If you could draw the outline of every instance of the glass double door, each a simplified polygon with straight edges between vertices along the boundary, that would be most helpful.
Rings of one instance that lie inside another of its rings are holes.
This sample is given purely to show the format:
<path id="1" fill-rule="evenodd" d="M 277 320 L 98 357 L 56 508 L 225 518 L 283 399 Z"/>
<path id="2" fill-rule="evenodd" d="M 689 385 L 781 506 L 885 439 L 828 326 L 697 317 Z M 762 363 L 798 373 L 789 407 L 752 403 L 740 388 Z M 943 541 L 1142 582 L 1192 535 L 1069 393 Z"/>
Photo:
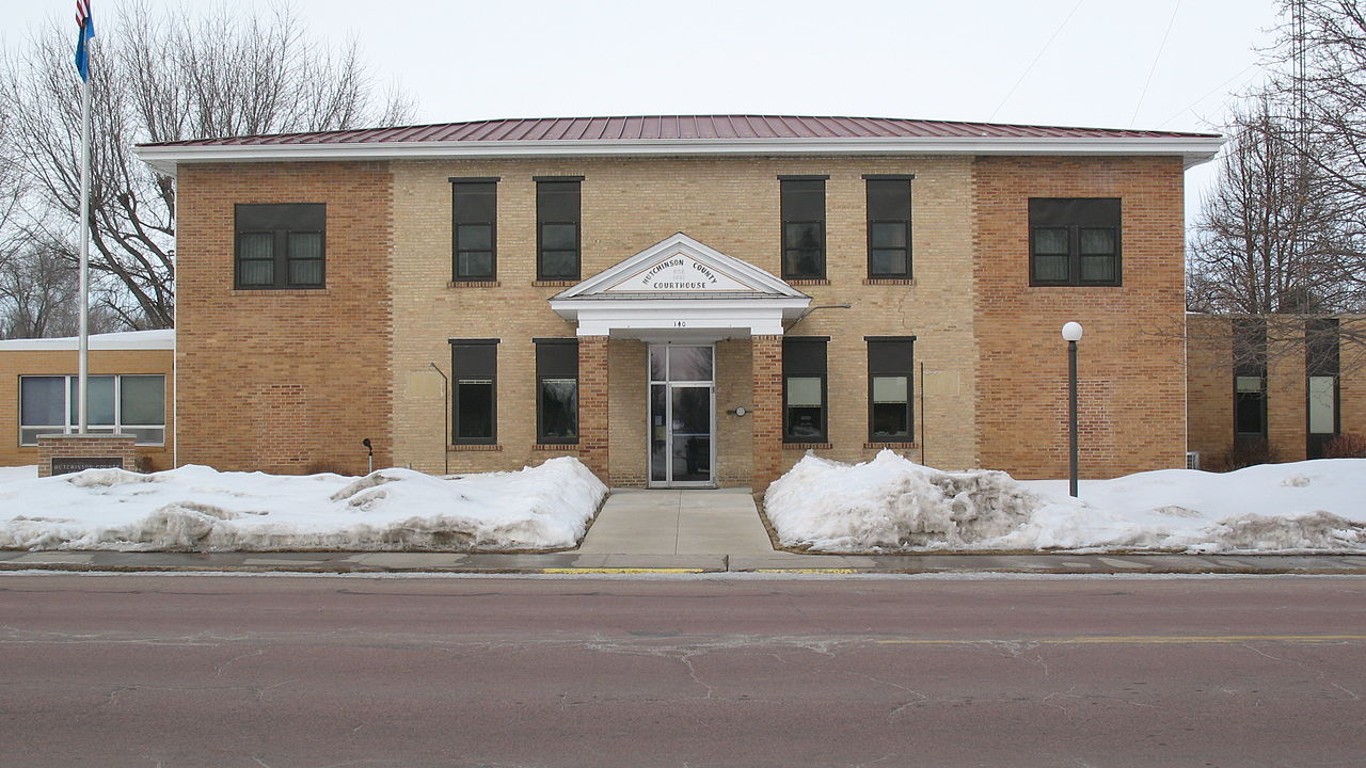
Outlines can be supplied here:
<path id="1" fill-rule="evenodd" d="M 715 395 L 714 350 L 711 346 L 659 345 L 650 346 L 649 421 L 651 449 L 650 454 L 650 486 L 657 487 L 713 486 L 715 479 Z"/>

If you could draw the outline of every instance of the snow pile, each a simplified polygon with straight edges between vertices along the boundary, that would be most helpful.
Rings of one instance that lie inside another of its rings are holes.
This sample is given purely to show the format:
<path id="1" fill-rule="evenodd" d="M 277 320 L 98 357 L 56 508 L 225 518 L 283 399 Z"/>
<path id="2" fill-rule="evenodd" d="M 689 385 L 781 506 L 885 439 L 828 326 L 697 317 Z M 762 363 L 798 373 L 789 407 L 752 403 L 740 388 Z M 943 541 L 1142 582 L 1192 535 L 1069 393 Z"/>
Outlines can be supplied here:
<path id="1" fill-rule="evenodd" d="M 921 548 L 969 548 L 998 539 L 1025 523 L 1041 502 L 1004 472 L 990 471 L 948 473 L 915 464 L 885 449 L 871 462 L 851 465 L 807 455 L 789 472 L 770 486 L 765 496 L 766 511 L 783 545 L 822 551 L 870 551 Z"/>
<path id="2" fill-rule="evenodd" d="M 329 550 L 411 550 L 418 549 L 503 551 L 563 549 L 575 546 L 608 491 L 577 459 L 560 457 L 521 471 L 443 478 L 403 469 L 383 469 L 360 479 L 328 474 L 301 477 L 215 471 L 209 467 L 191 466 L 145 476 L 116 469 L 95 469 L 61 477 L 0 481 L 0 548 L 39 549 L 110 549 L 130 551 Z"/>
<path id="3" fill-rule="evenodd" d="M 850 465 L 807 456 L 769 488 L 764 506 L 783 546 L 829 552 L 1033 550 L 1227 552 L 1366 552 L 1366 460 L 1344 459 L 1257 466 L 1224 475 L 1177 469 L 1147 472 L 1107 481 L 1083 481 L 1079 500 L 1068 497 L 1066 481 L 1015 481 L 1006 473 L 987 471 L 947 473 L 917 465 L 885 450 L 869 463 Z"/>

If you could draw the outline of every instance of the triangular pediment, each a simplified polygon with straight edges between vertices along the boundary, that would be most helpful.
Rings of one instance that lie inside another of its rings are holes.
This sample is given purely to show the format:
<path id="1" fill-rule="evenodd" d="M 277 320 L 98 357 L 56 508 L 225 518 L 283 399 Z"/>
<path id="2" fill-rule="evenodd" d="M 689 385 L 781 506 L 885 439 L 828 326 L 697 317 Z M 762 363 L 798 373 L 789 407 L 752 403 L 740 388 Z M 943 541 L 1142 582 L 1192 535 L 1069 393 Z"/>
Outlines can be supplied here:
<path id="1" fill-rule="evenodd" d="M 558 294 L 553 300 L 598 298 L 631 299 L 666 299 L 672 296 L 713 296 L 717 298 L 809 298 L 772 274 L 753 265 L 722 253 L 682 233 L 678 233 Z"/>

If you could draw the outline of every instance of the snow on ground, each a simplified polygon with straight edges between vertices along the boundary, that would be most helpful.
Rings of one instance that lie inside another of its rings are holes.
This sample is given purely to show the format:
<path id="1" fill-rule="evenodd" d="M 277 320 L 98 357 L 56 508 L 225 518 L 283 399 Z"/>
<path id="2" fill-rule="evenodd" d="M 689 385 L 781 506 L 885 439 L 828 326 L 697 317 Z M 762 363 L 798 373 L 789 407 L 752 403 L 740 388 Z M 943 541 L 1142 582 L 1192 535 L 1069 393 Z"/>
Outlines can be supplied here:
<path id="1" fill-rule="evenodd" d="M 326 474 L 299 477 L 219 471 L 196 465 L 144 476 L 115 469 L 92 469 L 76 474 L 38 480 L 34 468 L 7 468 L 0 475 L 0 548 L 208 551 L 251 550 L 379 550 L 422 549 L 499 551 L 561 549 L 575 546 L 607 493 L 606 487 L 576 459 L 562 457 L 522 471 L 443 478 L 404 469 L 382 469 L 360 479 Z"/>
<path id="2" fill-rule="evenodd" d="M 1067 481 L 1016 481 L 1006 473 L 990 471 L 944 472 L 912 463 L 886 450 L 871 461 L 853 466 L 808 455 L 767 490 L 764 508 L 783 545 L 825 552 L 960 551 L 964 550 L 1173 551 L 1199 553 L 1266 552 L 1366 552 L 1366 459 L 1342 459 L 1256 466 L 1223 475 L 1189 470 L 1163 470 L 1080 484 L 1080 499 L 1069 498 Z"/>

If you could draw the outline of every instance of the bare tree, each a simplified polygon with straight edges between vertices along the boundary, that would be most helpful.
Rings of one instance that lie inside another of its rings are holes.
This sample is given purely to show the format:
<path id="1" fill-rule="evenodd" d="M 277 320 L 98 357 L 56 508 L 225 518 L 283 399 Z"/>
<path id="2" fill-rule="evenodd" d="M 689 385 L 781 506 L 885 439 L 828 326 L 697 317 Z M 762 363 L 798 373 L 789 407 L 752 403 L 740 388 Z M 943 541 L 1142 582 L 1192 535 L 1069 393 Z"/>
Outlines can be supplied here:
<path id="1" fill-rule="evenodd" d="M 1296 143 L 1294 121 L 1278 110 L 1272 96 L 1263 94 L 1234 115 L 1229 128 L 1231 139 L 1225 150 L 1214 190 L 1205 200 L 1190 247 L 1188 297 L 1191 310 L 1249 315 L 1281 313 L 1316 314 L 1356 310 L 1360 305 L 1362 285 L 1357 274 L 1362 265 L 1361 254 L 1354 252 L 1351 235 L 1343 231 L 1343 218 L 1350 207 L 1317 164 L 1307 162 Z"/>
<path id="2" fill-rule="evenodd" d="M 131 150 L 138 143 L 272 132 L 327 130 L 404 122 L 412 108 L 409 100 L 393 91 L 380 101 L 354 41 L 337 52 L 307 34 L 287 3 L 276 4 L 265 18 L 246 14 L 225 4 L 199 17 L 172 10 L 156 17 L 139 1 L 100 18 L 92 66 L 93 108 L 91 204 L 93 212 L 91 272 L 116 281 L 122 298 L 108 304 L 133 328 L 170 327 L 174 317 L 174 182 L 140 163 Z M 0 61 L 0 111 L 8 116 L 3 155 L 29 182 L 34 208 L 24 226 L 35 240 L 69 260 L 77 259 L 76 236 L 79 219 L 80 83 L 72 65 L 70 31 L 52 26 L 22 51 Z"/>

